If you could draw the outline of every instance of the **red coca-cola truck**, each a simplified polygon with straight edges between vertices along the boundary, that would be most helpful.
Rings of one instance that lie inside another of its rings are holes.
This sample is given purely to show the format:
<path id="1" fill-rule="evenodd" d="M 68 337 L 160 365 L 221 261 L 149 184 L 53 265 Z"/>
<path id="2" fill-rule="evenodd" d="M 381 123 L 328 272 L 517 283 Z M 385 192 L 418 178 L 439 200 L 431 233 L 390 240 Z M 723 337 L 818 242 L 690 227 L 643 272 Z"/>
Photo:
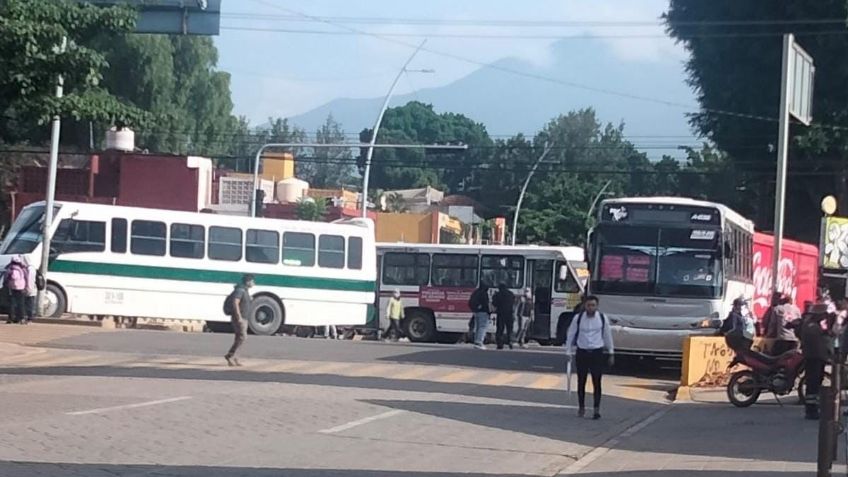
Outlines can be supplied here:
<path id="1" fill-rule="evenodd" d="M 778 274 L 777 291 L 788 294 L 799 308 L 803 310 L 805 301 L 815 301 L 818 278 L 818 264 L 819 256 L 818 247 L 808 244 L 784 239 L 782 245 L 782 251 Z M 772 277 L 774 242 L 774 236 L 763 233 L 755 233 L 753 243 L 753 279 L 754 291 L 752 305 L 755 317 L 761 318 L 769 305 L 772 286 Z"/>

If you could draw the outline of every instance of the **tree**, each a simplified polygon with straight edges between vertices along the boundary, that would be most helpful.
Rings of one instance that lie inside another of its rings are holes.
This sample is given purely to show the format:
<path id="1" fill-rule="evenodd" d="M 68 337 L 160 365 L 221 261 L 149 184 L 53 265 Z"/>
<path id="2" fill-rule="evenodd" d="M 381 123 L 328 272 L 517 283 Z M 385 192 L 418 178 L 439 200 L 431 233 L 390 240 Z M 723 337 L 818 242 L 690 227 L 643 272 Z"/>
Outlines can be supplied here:
<path id="1" fill-rule="evenodd" d="M 339 147 L 341 148 L 315 148 L 313 158 L 297 162 L 297 177 L 307 181 L 312 186 L 318 188 L 339 188 L 352 183 L 355 169 L 350 148 Z M 336 144 L 345 142 L 345 134 L 340 125 L 330 113 L 323 125 L 316 131 L 315 142 L 319 144 Z"/>
<path id="2" fill-rule="evenodd" d="M 404 213 L 408 211 L 408 207 L 404 198 L 397 192 L 393 192 L 386 195 L 386 204 L 388 212 L 397 213 Z"/>
<path id="3" fill-rule="evenodd" d="M 295 213 L 299 220 L 312 221 L 323 221 L 327 212 L 327 207 L 325 199 L 315 199 L 306 197 L 308 198 L 302 198 L 297 201 Z"/>
<path id="4" fill-rule="evenodd" d="M 111 39 L 101 38 L 93 43 L 103 51 L 111 66 L 104 76 L 103 85 L 124 100 L 153 113 L 157 117 L 156 125 L 136 132 L 138 145 L 152 151 L 181 154 L 217 155 L 229 153 L 245 131 L 241 128 L 243 120 L 232 115 L 233 105 L 230 92 L 230 74 L 217 70 L 218 53 L 213 41 L 209 37 L 153 35 L 126 35 Z"/>
<path id="5" fill-rule="evenodd" d="M 818 204 L 824 194 L 837 194 L 842 212 L 848 210 L 848 136 L 844 132 L 848 117 L 848 92 L 845 87 L 848 77 L 848 65 L 843 58 L 848 46 L 848 35 L 832 34 L 834 19 L 848 20 L 848 5 L 842 0 L 764 2 L 672 0 L 665 18 L 668 32 L 684 46 L 691 56 L 686 65 L 690 83 L 697 94 L 702 109 L 691 117 L 690 122 L 696 131 L 709 139 L 735 166 L 739 186 L 747 189 L 745 201 L 754 204 L 753 213 L 760 228 L 771 228 L 774 172 L 778 127 L 782 34 L 795 31 L 799 43 L 813 56 L 816 66 L 813 111 L 815 126 L 808 128 L 794 124 L 790 129 L 790 179 L 787 185 L 787 234 L 813 242 L 818 236 Z"/>
<path id="6" fill-rule="evenodd" d="M 470 146 L 470 151 L 426 151 L 422 149 L 378 149 L 374 152 L 371 173 L 371 183 L 376 187 L 390 190 L 423 187 L 428 185 L 438 189 L 461 193 L 475 166 L 487 157 L 493 144 L 484 126 L 462 115 L 453 113 L 436 113 L 431 105 L 413 101 L 401 107 L 391 108 L 386 111 L 377 139 L 377 143 L 448 144 L 464 143 Z M 360 141 L 368 142 L 371 137 L 372 129 L 364 129 L 360 134 Z M 359 166 L 364 166 L 365 150 L 360 153 Z"/>
<path id="7" fill-rule="evenodd" d="M 103 53 L 87 45 L 97 35 L 113 38 L 131 31 L 135 23 L 135 12 L 125 7 L 99 7 L 68 0 L 45 0 L 36 2 L 25 0 L 4 0 L 0 5 L 0 142 L 13 143 L 24 141 L 39 143 L 48 138 L 49 130 L 45 125 L 54 115 L 73 120 L 93 120 L 113 124 L 119 122 L 142 126 L 148 118 L 144 111 L 123 101 L 102 85 L 103 76 L 110 64 Z M 64 96 L 60 99 L 54 96 L 58 75 L 64 76 Z M 59 47 L 67 39 L 65 52 Z"/>

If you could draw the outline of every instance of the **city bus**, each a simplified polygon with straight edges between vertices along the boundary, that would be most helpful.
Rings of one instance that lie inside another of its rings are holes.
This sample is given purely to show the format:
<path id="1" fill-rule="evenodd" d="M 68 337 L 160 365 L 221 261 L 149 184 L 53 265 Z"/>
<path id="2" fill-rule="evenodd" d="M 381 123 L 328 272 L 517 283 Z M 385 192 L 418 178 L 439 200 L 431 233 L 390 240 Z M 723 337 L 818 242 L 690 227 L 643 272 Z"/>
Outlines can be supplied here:
<path id="1" fill-rule="evenodd" d="M 403 330 L 412 342 L 456 342 L 462 339 L 468 330 L 471 314 L 467 303 L 472 292 L 482 282 L 494 288 L 503 282 L 518 297 L 526 286 L 532 289 L 535 300 L 535 320 L 528 336 L 543 344 L 561 343 L 564 339 L 566 325 L 583 292 L 588 275 L 583 249 L 579 247 L 552 247 L 525 245 L 508 246 L 386 243 L 377 243 L 379 277 L 379 304 L 381 329 L 388 327 L 385 315 L 386 305 L 394 290 L 399 290 L 405 307 L 405 318 L 402 324 Z M 495 326 L 492 321 L 489 332 L 494 332 Z"/>
<path id="2" fill-rule="evenodd" d="M 223 313 L 223 301 L 244 273 L 256 276 L 252 309 L 247 319 L 251 332 L 262 335 L 274 334 L 284 325 L 322 326 L 327 325 L 364 325 L 373 306 L 376 281 L 374 227 L 369 219 L 353 219 L 328 223 L 283 220 L 69 202 L 55 204 L 44 316 L 58 317 L 65 313 L 125 317 L 205 320 L 214 330 L 230 320 Z M 42 248 L 41 240 L 45 206 L 43 202 L 25 206 L 0 246 L 0 264 L 5 265 L 13 256 L 22 255 L 32 263 L 40 263 Z"/>
<path id="3" fill-rule="evenodd" d="M 617 353 L 661 357 L 680 358 L 685 337 L 692 336 L 713 336 L 732 307 L 734 298 L 743 297 L 751 300 L 751 312 L 763 313 L 771 292 L 771 261 L 773 241 L 770 236 L 755 232 L 751 221 L 721 204 L 678 197 L 612 198 L 601 203 L 597 224 L 589 233 L 590 293 L 599 297 L 601 309 L 610 320 Z M 816 247 L 784 240 L 778 291 L 790 294 L 800 304 L 814 294 L 816 279 Z"/>

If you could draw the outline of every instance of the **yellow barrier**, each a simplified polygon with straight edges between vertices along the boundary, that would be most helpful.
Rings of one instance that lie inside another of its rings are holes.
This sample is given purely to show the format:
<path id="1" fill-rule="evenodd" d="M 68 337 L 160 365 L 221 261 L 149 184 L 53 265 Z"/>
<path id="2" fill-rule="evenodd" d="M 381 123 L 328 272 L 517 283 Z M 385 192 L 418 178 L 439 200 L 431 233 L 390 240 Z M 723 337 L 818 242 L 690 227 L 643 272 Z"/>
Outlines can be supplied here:
<path id="1" fill-rule="evenodd" d="M 734 355 L 733 351 L 726 345 L 724 337 L 717 336 L 715 337 L 688 337 L 684 342 L 680 387 L 678 391 L 678 398 L 685 398 L 689 387 L 709 387 L 725 385 L 729 374 L 728 366 L 732 360 Z M 756 338 L 752 349 L 761 350 L 767 344 L 765 339 Z"/>

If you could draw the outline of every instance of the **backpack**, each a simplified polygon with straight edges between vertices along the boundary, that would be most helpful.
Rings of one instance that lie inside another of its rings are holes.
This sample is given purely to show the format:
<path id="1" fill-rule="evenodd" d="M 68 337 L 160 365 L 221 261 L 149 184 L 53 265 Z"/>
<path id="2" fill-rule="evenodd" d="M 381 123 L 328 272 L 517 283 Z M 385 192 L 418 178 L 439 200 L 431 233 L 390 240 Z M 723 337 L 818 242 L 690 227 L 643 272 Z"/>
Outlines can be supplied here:
<path id="1" fill-rule="evenodd" d="M 46 288 L 46 281 L 44 275 L 39 268 L 36 272 L 35 282 L 37 290 L 45 290 Z"/>
<path id="2" fill-rule="evenodd" d="M 3 284 L 4 287 L 14 291 L 21 291 L 27 289 L 27 281 L 26 270 L 23 265 L 13 262 L 6 267 Z"/>
<path id="3" fill-rule="evenodd" d="M 581 312 L 577 317 L 577 326 L 573 342 L 575 347 L 577 344 L 577 340 L 579 336 L 580 331 L 580 327 L 582 319 L 586 312 Z M 598 311 L 602 321 L 602 336 L 605 332 L 605 329 L 607 324 L 607 320 L 604 314 Z"/>
<path id="4" fill-rule="evenodd" d="M 468 305 L 469 309 L 473 312 L 483 311 L 484 304 L 481 299 L 482 290 L 476 289 L 471 295 L 468 301 Z"/>
<path id="5" fill-rule="evenodd" d="M 223 305 L 223 313 L 228 316 L 232 316 L 235 312 L 234 308 L 235 294 L 238 289 L 234 289 L 225 299 Z"/>

